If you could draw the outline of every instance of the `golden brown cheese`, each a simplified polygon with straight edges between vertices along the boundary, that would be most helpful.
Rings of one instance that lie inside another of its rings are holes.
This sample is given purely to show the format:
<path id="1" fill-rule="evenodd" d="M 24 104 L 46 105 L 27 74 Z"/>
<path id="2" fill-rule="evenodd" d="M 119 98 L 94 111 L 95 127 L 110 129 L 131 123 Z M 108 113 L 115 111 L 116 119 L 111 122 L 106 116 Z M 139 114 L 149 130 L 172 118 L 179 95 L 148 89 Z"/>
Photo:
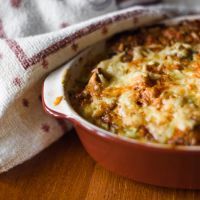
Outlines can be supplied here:
<path id="1" fill-rule="evenodd" d="M 191 28 L 191 23 L 185 22 L 179 26 L 165 27 L 153 27 L 140 30 L 136 33 L 130 33 L 126 35 L 117 36 L 118 38 L 111 41 L 110 48 L 113 55 L 109 58 L 100 62 L 93 70 L 89 80 L 85 87 L 81 92 L 77 92 L 74 96 L 75 101 L 74 106 L 79 113 L 85 118 L 97 125 L 116 134 L 128 137 L 153 142 L 191 145 L 200 144 L 200 45 L 199 36 L 200 30 L 200 21 L 194 21 Z M 141 32 L 145 32 L 146 36 L 142 35 L 141 39 Z M 126 47 L 128 43 L 129 47 Z"/>

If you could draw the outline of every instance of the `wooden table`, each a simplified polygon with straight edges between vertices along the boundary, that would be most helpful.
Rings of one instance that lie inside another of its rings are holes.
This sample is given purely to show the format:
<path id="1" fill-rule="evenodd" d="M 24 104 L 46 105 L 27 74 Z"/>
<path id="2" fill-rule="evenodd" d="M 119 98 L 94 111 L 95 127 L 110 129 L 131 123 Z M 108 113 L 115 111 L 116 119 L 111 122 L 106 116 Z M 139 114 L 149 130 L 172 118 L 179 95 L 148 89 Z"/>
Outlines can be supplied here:
<path id="1" fill-rule="evenodd" d="M 30 200 L 28 199 L 38 200 L 42 199 L 47 200 L 51 199 L 54 200 L 72 200 L 76 199 L 99 200 L 110 199 L 116 200 L 120 199 L 124 200 L 128 199 L 141 200 L 189 200 L 200 199 L 200 191 L 195 191 L 175 190 L 156 187 L 138 183 L 119 176 L 103 168 L 92 160 L 83 148 L 75 132 L 73 130 L 71 133 L 67 134 L 57 142 L 37 156 L 29 161 L 15 168 L 4 174 L 0 175 L 0 200 L 13 200 L 17 199 L 22 200 Z"/>

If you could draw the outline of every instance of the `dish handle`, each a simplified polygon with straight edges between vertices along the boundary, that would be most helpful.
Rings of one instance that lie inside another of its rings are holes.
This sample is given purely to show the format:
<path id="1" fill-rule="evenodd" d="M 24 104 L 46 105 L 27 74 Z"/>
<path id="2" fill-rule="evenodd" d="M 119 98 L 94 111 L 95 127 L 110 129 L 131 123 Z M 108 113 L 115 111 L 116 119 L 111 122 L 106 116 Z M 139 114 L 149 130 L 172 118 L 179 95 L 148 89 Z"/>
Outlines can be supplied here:
<path id="1" fill-rule="evenodd" d="M 69 66 L 70 65 L 66 64 L 64 66 L 56 70 L 46 77 L 46 79 L 44 80 L 42 92 L 42 104 L 45 111 L 46 112 L 49 114 L 55 116 L 53 117 L 61 118 L 72 119 L 72 112 L 65 98 L 63 83 L 64 78 L 69 68 Z"/>

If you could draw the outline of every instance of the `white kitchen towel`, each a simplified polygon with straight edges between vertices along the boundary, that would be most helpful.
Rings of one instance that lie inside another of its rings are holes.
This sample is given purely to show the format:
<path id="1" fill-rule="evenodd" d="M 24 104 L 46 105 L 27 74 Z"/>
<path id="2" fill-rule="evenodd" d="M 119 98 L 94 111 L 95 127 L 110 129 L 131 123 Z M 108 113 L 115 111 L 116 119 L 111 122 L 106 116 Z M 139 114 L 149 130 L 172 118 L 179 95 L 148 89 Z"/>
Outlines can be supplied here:
<path id="1" fill-rule="evenodd" d="M 6 171 L 16 165 L 19 164 L 32 157 L 63 135 L 69 127 L 66 124 L 51 117 L 44 113 L 41 102 L 41 91 L 43 79 L 47 74 L 67 61 L 83 49 L 92 44 L 110 35 L 110 26 L 117 23 L 123 19 L 133 20 L 133 28 L 138 23 L 140 18 L 145 18 L 147 22 L 152 22 L 165 18 L 185 14 L 187 9 L 178 9 L 174 7 L 163 6 L 151 7 L 134 7 L 104 15 L 103 14 L 117 9 L 116 5 L 114 0 L 95 1 L 91 0 L 40 0 L 9 0 L 5 0 L 0 6 L 0 38 L 0 172 Z M 97 15 L 102 15 L 102 16 L 85 21 L 87 19 Z M 93 39 L 89 39 L 91 34 Z M 84 21 L 85 22 L 77 23 L 76 22 Z"/>

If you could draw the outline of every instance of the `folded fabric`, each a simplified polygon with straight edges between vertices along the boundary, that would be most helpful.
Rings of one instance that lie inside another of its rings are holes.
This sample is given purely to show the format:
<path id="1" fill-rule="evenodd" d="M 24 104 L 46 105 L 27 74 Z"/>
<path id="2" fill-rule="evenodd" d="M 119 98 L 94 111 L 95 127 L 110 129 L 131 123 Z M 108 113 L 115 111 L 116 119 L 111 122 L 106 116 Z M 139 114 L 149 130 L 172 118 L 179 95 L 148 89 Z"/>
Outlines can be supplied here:
<path id="1" fill-rule="evenodd" d="M 101 12 L 94 11 L 95 7 L 89 7 L 88 3 L 86 7 L 80 3 L 81 15 L 75 8 L 78 2 L 91 2 L 74 0 L 72 4 L 66 4 L 67 11 L 63 6 L 62 1 L 51 1 L 51 5 L 47 5 L 47 0 L 41 1 L 41 5 L 36 3 L 40 1 L 25 1 L 14 0 L 10 1 L 5 1 L 5 5 L 0 6 L 1 19 L 0 24 L 0 35 L 5 38 L 0 40 L 0 172 L 5 171 L 22 162 L 32 157 L 63 135 L 70 127 L 70 125 L 57 120 L 49 116 L 43 111 L 41 101 L 41 91 L 43 79 L 47 74 L 67 61 L 85 48 L 104 38 L 106 38 L 115 33 L 114 28 L 121 19 L 131 20 L 133 28 L 142 24 L 147 24 L 171 17 L 182 15 L 195 10 L 179 9 L 167 6 L 135 7 L 111 13 L 70 26 L 69 25 L 78 21 L 92 17 L 97 13 L 101 15 L 106 12 L 116 9 L 114 1 L 105 1 L 107 3 Z M 41 12 L 36 11 L 44 8 L 47 15 L 41 16 Z M 68 21 L 60 19 L 64 16 L 69 16 Z M 15 9 L 8 15 L 4 14 L 10 9 Z M 53 32 L 46 33 L 66 26 L 68 27 Z M 45 33 L 39 35 L 23 37 L 32 34 L 38 34 Z M 27 5 L 31 8 L 27 11 Z M 15 19 L 20 17 L 20 21 Z M 34 20 L 31 16 L 35 16 Z M 42 23 L 39 23 L 40 19 Z"/>

